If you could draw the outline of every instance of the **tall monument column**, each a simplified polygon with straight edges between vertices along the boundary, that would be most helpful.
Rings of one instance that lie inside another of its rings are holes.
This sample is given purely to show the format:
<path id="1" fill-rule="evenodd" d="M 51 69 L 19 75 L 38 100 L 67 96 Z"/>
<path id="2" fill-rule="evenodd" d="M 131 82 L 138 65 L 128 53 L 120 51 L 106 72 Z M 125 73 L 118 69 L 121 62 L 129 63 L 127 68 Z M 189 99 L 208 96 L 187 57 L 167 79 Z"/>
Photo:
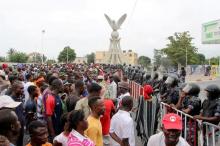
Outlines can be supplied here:
<path id="1" fill-rule="evenodd" d="M 122 15 L 118 21 L 117 20 L 117 24 L 114 20 L 110 19 L 110 17 L 109 16 L 105 14 L 105 16 L 112 29 L 113 30 L 111 34 L 109 50 L 106 55 L 105 60 L 104 62 L 108 64 L 122 64 L 126 62 L 125 57 L 122 52 L 120 45 L 120 41 L 119 34 L 117 30 L 121 28 L 120 27 L 125 20 L 127 16 L 126 14 Z"/>

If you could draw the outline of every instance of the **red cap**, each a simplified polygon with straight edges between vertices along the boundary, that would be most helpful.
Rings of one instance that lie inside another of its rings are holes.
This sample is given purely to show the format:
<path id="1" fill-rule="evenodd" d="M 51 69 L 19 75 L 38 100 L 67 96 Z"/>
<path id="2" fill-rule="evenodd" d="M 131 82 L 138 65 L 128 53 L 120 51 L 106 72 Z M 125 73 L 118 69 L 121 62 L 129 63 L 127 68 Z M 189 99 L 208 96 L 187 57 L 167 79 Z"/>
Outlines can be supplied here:
<path id="1" fill-rule="evenodd" d="M 2 68 L 4 69 L 8 67 L 8 65 L 6 64 L 2 64 Z"/>
<path id="2" fill-rule="evenodd" d="M 151 85 L 145 85 L 143 89 L 143 95 L 145 100 L 153 98 L 150 96 L 153 92 L 153 89 Z"/>
<path id="3" fill-rule="evenodd" d="M 182 120 L 180 116 L 176 114 L 172 113 L 168 114 L 166 114 L 163 118 L 162 123 L 165 129 L 173 129 L 182 130 Z"/>

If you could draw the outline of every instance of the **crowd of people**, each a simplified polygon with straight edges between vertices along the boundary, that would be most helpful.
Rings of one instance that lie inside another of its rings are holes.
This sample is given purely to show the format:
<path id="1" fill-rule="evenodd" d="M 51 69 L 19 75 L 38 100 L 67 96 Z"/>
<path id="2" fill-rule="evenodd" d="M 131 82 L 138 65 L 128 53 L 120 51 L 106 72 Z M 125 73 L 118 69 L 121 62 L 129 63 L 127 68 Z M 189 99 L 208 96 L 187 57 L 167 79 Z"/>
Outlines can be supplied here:
<path id="1" fill-rule="evenodd" d="M 199 97 L 200 89 L 198 85 L 194 84 L 183 84 L 179 86 L 179 78 L 171 75 L 163 75 L 162 79 L 159 79 L 159 75 L 155 72 L 151 75 L 140 67 L 131 67 L 133 66 L 95 64 L 87 65 L 83 64 L 41 65 L 28 64 L 24 65 L 10 66 L 3 64 L 0 68 L 0 145 L 7 146 L 52 146 L 50 145 L 59 146 L 136 146 L 135 139 L 135 127 L 131 112 L 136 112 L 136 107 L 134 107 L 134 101 L 130 94 L 129 79 L 143 85 L 145 94 L 144 93 L 145 100 L 150 100 L 152 96 L 159 95 L 159 100 L 169 104 L 173 107 L 181 110 L 193 116 L 197 119 L 209 122 L 217 125 L 220 121 L 220 91 L 219 87 L 215 85 L 211 85 L 206 88 L 208 98 L 202 103 Z M 168 114 L 162 118 L 162 133 L 153 136 L 148 140 L 148 145 L 173 146 L 188 145 L 186 141 L 181 137 L 182 123 L 182 118 L 175 114 Z M 183 83 L 185 80 L 185 74 L 183 70 L 181 77 Z M 157 141 L 160 136 L 161 142 Z"/>

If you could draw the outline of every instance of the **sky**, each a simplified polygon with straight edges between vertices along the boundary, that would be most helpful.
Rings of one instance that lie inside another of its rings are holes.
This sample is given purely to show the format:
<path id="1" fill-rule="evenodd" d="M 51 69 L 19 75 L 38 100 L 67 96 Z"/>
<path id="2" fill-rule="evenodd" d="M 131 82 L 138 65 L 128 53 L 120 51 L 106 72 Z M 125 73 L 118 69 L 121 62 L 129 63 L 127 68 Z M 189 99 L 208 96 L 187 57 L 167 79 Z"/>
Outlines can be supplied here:
<path id="1" fill-rule="evenodd" d="M 201 36 L 202 24 L 210 21 L 220 19 L 220 0 L 0 0 L 0 56 L 5 56 L 10 47 L 26 53 L 37 52 L 43 52 L 49 59 L 57 59 L 58 54 L 65 46 L 69 46 L 74 49 L 78 57 L 81 57 L 92 52 L 99 51 L 107 51 L 109 46 L 110 40 L 111 28 L 104 16 L 105 12 L 112 19 L 117 20 L 125 13 L 128 15 L 119 32 L 121 40 L 121 46 L 122 50 L 127 50 L 132 49 L 140 55 L 144 55 L 153 58 L 153 49 L 160 49 L 165 47 L 168 42 L 167 37 L 177 32 L 189 31 L 191 35 L 194 39 L 193 44 L 197 47 L 199 52 L 204 54 L 208 58 L 214 56 L 220 56 L 220 44 L 216 45 L 207 45 L 201 44 Z M 43 35 L 42 30 L 46 30 Z"/>

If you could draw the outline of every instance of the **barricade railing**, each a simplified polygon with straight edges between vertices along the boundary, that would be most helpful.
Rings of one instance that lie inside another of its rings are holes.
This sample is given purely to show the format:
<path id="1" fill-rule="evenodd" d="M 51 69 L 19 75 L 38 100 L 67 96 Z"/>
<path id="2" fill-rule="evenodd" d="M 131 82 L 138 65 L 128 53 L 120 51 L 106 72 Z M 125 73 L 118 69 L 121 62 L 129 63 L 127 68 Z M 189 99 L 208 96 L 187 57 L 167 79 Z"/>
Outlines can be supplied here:
<path id="1" fill-rule="evenodd" d="M 129 84 L 131 96 L 135 99 L 138 99 L 142 94 L 142 86 L 139 84 L 133 81 L 129 81 Z"/>
<path id="2" fill-rule="evenodd" d="M 206 122 L 202 122 L 199 120 L 194 119 L 192 116 L 185 113 L 184 112 L 174 108 L 169 105 L 165 103 L 162 102 L 160 103 L 161 107 L 161 115 L 162 117 L 166 114 L 170 112 L 172 112 L 176 113 L 181 116 L 181 117 L 183 121 L 183 126 L 182 137 L 187 140 L 188 143 L 192 146 L 199 146 L 197 145 L 204 146 L 220 146 L 220 127 L 216 125 Z"/>
<path id="3" fill-rule="evenodd" d="M 161 117 L 170 112 L 173 112 L 179 114 L 183 120 L 183 124 L 182 137 L 187 140 L 187 141 L 190 145 L 191 146 L 220 146 L 220 126 L 215 125 L 207 122 L 202 122 L 199 120 L 194 119 L 192 116 L 185 113 L 184 112 L 172 107 L 169 105 L 165 103 L 161 102 L 160 105 L 161 111 L 160 109 L 161 115 Z M 131 90 L 130 92 L 134 99 L 136 100 L 141 96 L 143 95 L 143 87 L 139 84 L 133 81 L 129 81 L 129 85 Z"/>

